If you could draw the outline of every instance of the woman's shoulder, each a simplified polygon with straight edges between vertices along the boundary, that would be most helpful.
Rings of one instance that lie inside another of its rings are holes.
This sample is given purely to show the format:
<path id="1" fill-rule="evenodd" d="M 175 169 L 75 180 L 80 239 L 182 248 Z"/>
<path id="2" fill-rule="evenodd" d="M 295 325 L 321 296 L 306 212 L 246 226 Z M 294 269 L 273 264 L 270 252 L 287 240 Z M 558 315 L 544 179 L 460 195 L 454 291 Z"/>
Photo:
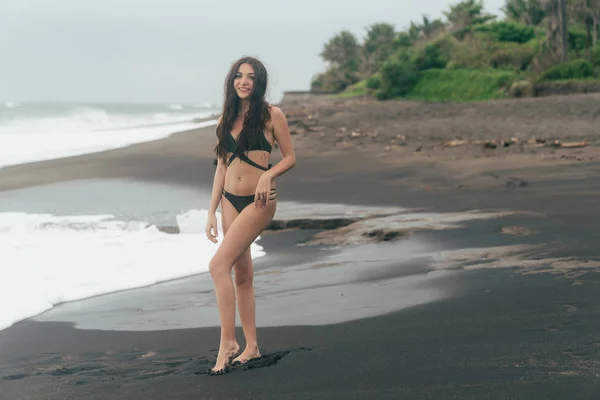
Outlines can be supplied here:
<path id="1" fill-rule="evenodd" d="M 271 115 L 271 119 L 275 118 L 279 119 L 280 118 L 285 117 L 285 115 L 283 111 L 277 106 L 270 104 L 268 104 L 268 108 Z"/>

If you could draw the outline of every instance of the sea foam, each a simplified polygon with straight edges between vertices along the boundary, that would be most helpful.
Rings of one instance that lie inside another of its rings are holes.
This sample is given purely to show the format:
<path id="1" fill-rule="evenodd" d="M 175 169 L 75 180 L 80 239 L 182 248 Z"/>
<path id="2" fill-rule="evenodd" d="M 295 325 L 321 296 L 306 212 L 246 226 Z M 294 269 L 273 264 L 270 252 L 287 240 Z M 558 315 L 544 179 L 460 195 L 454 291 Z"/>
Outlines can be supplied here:
<path id="1" fill-rule="evenodd" d="M 207 215 L 207 210 L 191 210 L 176 216 L 181 234 L 170 234 L 159 231 L 157 227 L 141 221 L 119 221 L 108 215 L 57 216 L 49 214 L 0 213 L 0 330 L 7 328 L 16 322 L 40 314 L 58 304 L 113 292 L 146 286 L 165 281 L 207 272 L 209 261 L 221 243 L 214 244 L 205 237 L 204 231 Z M 266 255 L 262 247 L 253 242 L 251 247 L 253 259 Z M 222 239 L 221 217 L 217 215 L 219 234 Z"/>

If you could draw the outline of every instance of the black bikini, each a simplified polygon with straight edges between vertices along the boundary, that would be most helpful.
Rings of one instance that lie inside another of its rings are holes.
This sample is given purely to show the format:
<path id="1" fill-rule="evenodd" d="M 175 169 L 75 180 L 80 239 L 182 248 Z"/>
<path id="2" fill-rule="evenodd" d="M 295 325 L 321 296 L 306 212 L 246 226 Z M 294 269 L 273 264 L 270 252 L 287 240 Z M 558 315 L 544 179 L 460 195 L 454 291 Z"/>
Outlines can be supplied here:
<path id="1" fill-rule="evenodd" d="M 227 167 L 237 158 L 256 168 L 266 171 L 272 167 L 272 164 L 269 164 L 268 169 L 254 162 L 243 153 L 239 155 L 234 153 L 237 147 L 237 142 L 230 132 L 227 136 L 227 140 L 226 147 L 228 152 L 233 153 L 227 163 Z M 226 191 L 223 189 L 223 195 L 236 209 L 240 214 L 243 209 L 254 202 L 255 194 L 244 196 L 235 195 Z M 247 151 L 256 150 L 262 150 L 271 153 L 272 149 L 271 145 L 263 134 L 261 134 L 258 142 Z M 276 198 L 276 190 L 271 188 L 270 195 L 270 199 L 272 200 Z"/>

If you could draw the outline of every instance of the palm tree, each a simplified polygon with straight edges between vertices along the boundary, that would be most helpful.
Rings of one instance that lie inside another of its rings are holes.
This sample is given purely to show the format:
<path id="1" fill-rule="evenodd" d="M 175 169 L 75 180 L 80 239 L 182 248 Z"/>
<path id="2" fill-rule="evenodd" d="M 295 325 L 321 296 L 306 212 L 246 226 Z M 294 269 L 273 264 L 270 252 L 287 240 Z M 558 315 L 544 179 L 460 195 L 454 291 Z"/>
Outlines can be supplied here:
<path id="1" fill-rule="evenodd" d="M 370 76 L 373 72 L 377 71 L 382 64 L 389 56 L 393 52 L 396 35 L 395 27 L 393 25 L 386 23 L 375 23 L 368 27 L 362 48 L 363 52 L 363 67 L 362 69 L 366 76 Z"/>
<path id="2" fill-rule="evenodd" d="M 496 17 L 495 16 L 483 13 L 483 0 L 464 0 L 462 1 L 451 5 L 449 11 L 444 12 L 448 21 L 454 29 L 460 29 L 478 23 L 483 23 Z"/>
<path id="3" fill-rule="evenodd" d="M 600 0 L 570 0 L 568 7 L 570 12 L 574 15 L 574 19 L 578 21 L 582 21 L 585 25 L 588 37 L 588 50 L 595 47 L 597 43 L 598 31 L 598 26 L 600 22 Z"/>
<path id="4" fill-rule="evenodd" d="M 566 0 L 541 0 L 541 4 L 544 8 L 547 14 L 547 37 L 551 52 L 557 58 L 559 62 L 566 62 L 568 58 L 567 25 Z"/>
<path id="5" fill-rule="evenodd" d="M 444 22 L 440 19 L 436 19 L 432 21 L 425 15 L 422 16 L 423 21 L 420 27 L 420 31 L 422 32 L 424 39 L 428 39 L 434 36 L 438 33 L 444 28 Z"/>
<path id="6" fill-rule="evenodd" d="M 508 19 L 514 21 L 523 23 L 527 25 L 537 26 L 542 23 L 542 22 L 546 16 L 546 12 L 539 0 L 507 0 L 503 9 L 503 11 Z"/>

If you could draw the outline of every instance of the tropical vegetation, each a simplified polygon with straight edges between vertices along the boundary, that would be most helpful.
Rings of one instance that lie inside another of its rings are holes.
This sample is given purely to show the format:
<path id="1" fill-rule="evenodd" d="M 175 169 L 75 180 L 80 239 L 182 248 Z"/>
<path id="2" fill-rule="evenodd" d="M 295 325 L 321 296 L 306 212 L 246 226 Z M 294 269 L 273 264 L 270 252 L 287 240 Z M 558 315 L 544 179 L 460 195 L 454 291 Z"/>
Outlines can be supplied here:
<path id="1" fill-rule="evenodd" d="M 311 91 L 334 93 L 339 96 L 374 96 L 380 99 L 403 98 L 443 101 L 447 100 L 464 101 L 530 96 L 558 93 L 596 91 L 600 88 L 600 47 L 598 43 L 600 18 L 600 0 L 506 0 L 503 18 L 485 12 L 483 0 L 462 0 L 449 6 L 442 17 L 433 19 L 425 15 L 417 22 L 411 22 L 408 28 L 399 31 L 389 22 L 378 22 L 367 27 L 364 37 L 360 41 L 352 32 L 345 30 L 337 33 L 325 43 L 320 55 L 328 65 L 327 70 L 313 77 Z"/>

